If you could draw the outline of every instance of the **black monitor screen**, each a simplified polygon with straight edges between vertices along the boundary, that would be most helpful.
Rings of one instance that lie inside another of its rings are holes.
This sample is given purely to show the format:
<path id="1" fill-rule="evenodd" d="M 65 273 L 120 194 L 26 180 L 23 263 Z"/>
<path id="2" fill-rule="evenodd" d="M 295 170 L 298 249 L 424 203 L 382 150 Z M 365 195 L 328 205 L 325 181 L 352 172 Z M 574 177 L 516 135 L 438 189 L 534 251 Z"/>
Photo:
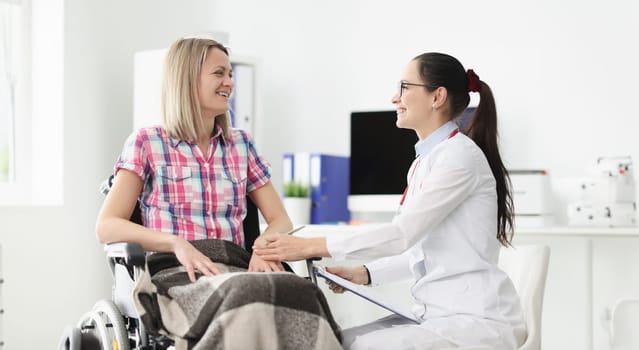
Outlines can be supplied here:
<path id="1" fill-rule="evenodd" d="M 395 124 L 397 119 L 396 111 L 377 111 L 373 112 L 351 112 L 350 166 L 350 195 L 369 195 L 402 194 L 406 186 L 406 174 L 415 156 L 414 146 L 417 141 L 416 133 L 412 130 L 398 128 Z"/>

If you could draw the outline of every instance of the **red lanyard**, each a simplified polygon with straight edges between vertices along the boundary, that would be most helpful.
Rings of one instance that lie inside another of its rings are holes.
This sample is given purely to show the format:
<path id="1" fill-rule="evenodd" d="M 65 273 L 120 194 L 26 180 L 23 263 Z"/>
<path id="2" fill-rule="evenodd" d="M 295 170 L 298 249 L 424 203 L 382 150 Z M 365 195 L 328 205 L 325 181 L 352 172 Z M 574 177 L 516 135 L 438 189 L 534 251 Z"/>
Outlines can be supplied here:
<path id="1" fill-rule="evenodd" d="M 411 172 L 410 177 L 409 183 L 407 185 L 400 201 L 400 206 L 402 206 L 405 200 L 408 190 L 410 183 L 412 183 L 414 174 L 422 158 L 418 158 Z M 448 137 L 448 139 L 449 139 L 455 136 L 459 131 L 457 128 L 451 132 Z"/>

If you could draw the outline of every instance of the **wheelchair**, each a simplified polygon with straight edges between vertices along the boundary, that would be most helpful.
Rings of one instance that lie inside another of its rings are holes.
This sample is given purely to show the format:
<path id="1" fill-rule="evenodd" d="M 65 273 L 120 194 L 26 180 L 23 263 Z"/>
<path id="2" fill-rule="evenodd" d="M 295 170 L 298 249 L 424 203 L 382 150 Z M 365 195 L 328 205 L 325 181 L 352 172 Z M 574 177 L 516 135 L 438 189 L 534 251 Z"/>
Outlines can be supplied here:
<path id="1" fill-rule="evenodd" d="M 133 303 L 133 292 L 137 279 L 144 270 L 146 261 L 146 253 L 138 243 L 112 243 L 105 246 L 107 261 L 113 275 L 112 300 L 103 299 L 96 302 L 91 311 L 84 314 L 75 326 L 67 326 L 61 338 L 58 346 L 58 350 L 164 350 L 173 348 L 173 340 L 166 336 L 149 334 L 140 320 Z M 247 214 L 243 222 L 246 250 L 252 254 L 252 244 L 260 234 L 258 209 L 247 195 Z M 316 283 L 315 275 L 313 269 L 313 260 L 319 260 L 319 257 L 306 260 L 306 266 L 309 278 L 312 282 Z M 136 206 L 130 220 L 138 224 L 142 224 L 140 208 Z M 107 194 L 114 180 L 112 175 L 101 186 L 101 193 Z M 283 264 L 289 272 L 293 272 L 287 264 Z"/>

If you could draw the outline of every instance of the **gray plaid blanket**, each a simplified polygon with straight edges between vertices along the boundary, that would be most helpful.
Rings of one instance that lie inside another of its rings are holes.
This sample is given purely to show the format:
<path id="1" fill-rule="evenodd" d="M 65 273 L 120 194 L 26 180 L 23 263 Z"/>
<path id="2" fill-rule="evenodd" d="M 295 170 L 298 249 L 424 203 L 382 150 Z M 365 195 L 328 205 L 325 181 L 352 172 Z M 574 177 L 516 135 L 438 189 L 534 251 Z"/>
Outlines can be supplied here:
<path id="1" fill-rule="evenodd" d="M 267 273 L 246 273 L 250 256 L 244 249 L 230 242 L 219 240 L 192 241 L 195 247 L 225 268 L 227 272 L 214 276 L 200 276 L 194 284 L 190 282 L 186 272 L 173 254 L 159 253 L 148 256 L 147 267 L 139 279 L 134 291 L 134 299 L 138 313 L 148 332 L 167 335 L 174 340 L 176 349 L 292 349 L 341 349 L 341 331 L 333 318 L 325 298 L 320 289 L 309 281 L 289 272 Z"/>

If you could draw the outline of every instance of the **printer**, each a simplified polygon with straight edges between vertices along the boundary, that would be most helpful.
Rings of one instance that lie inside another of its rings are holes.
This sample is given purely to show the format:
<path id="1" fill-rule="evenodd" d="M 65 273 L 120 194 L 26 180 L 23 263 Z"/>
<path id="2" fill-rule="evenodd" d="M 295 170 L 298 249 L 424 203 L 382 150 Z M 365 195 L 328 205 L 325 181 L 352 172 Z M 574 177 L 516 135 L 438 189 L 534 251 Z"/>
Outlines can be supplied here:
<path id="1" fill-rule="evenodd" d="M 552 225 L 554 222 L 550 203 L 552 203 L 549 176 L 547 171 L 542 169 L 534 169 L 530 170 L 508 170 L 512 186 L 511 191 L 513 199 L 514 211 L 514 225 L 517 227 L 539 227 Z"/>

